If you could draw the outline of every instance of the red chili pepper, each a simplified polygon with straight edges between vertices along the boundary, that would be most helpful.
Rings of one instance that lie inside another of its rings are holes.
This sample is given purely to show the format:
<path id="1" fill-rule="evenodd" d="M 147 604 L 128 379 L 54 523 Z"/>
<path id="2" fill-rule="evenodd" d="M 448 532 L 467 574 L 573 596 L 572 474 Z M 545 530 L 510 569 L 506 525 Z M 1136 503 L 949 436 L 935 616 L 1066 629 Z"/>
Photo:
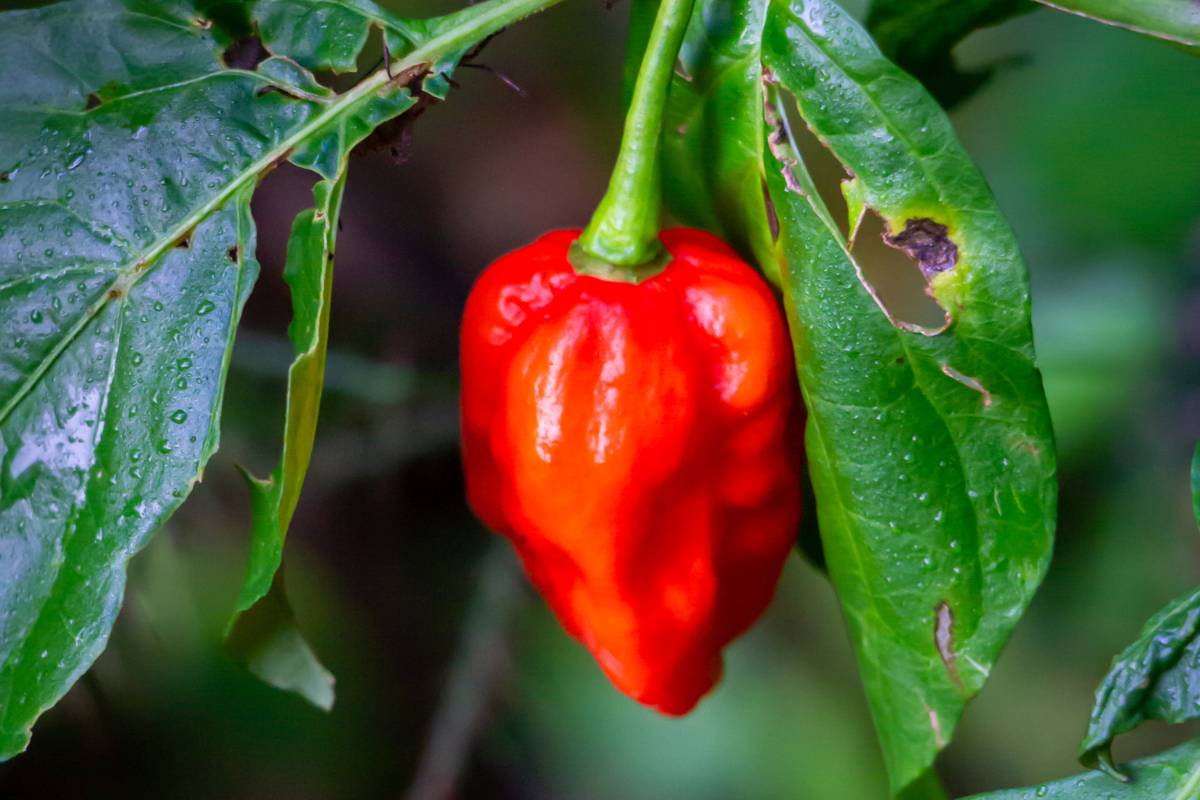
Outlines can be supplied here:
<path id="1" fill-rule="evenodd" d="M 586 645 L 617 688 L 637 700 L 668 714 L 686 714 L 721 676 L 721 648 L 758 618 L 770 599 L 796 534 L 800 510 L 800 408 L 789 342 L 777 302 L 765 282 L 726 245 L 701 230 L 674 229 L 659 237 L 673 258 L 662 272 L 637 285 L 576 274 L 567 257 L 579 231 L 556 231 L 499 259 L 484 272 L 469 297 L 462 326 L 462 414 L 465 469 L 470 503 L 483 521 L 513 542 L 525 568 L 567 631 Z"/>

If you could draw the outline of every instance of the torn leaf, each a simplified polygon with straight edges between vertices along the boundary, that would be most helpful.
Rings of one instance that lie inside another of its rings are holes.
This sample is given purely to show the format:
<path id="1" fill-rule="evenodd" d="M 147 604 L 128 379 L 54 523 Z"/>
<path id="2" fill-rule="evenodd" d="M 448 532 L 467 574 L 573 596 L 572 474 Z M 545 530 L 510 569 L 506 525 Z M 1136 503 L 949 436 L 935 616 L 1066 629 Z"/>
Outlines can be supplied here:
<path id="1" fill-rule="evenodd" d="M 276 579 L 262 601 L 240 617 L 236 628 L 225 645 L 232 656 L 263 682 L 275 688 L 297 694 L 321 710 L 329 712 L 334 704 L 334 677 L 319 661 L 297 627 L 280 578 Z"/>
<path id="2" fill-rule="evenodd" d="M 826 562 L 842 603 L 895 795 L 922 778 L 953 734 L 968 700 L 980 689 L 1048 566 L 1053 535 L 1056 492 L 1053 435 L 1032 344 L 1027 274 L 1013 237 L 982 177 L 966 155 L 940 107 L 917 82 L 883 58 L 868 35 L 836 4 L 829 0 L 773 0 L 763 30 L 762 57 L 773 78 L 772 91 L 791 94 L 805 123 L 853 176 L 845 190 L 852 215 L 868 209 L 882 217 L 891 243 L 918 262 L 933 296 L 950 317 L 942 329 L 922 329 L 894 318 L 882 303 L 815 192 L 803 190 L 811 182 L 782 125 L 768 140 L 766 173 L 780 228 L 781 280 L 808 417 L 806 442 Z M 783 118 L 768 105 L 764 118 Z"/>

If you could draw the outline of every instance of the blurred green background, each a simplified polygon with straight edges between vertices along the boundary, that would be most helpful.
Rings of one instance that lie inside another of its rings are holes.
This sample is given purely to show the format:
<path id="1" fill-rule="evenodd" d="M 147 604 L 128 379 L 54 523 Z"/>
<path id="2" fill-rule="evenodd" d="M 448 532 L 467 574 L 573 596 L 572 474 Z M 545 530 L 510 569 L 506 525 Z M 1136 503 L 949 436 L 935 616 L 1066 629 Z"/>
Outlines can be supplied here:
<path id="1" fill-rule="evenodd" d="M 108 649 L 88 676 L 39 725 L 28 753 L 0 767 L 0 798 L 469 798 L 878 800 L 886 795 L 882 766 L 835 598 L 823 577 L 798 557 L 791 560 L 776 600 L 753 631 L 729 649 L 724 684 L 684 721 L 661 718 L 617 694 L 526 586 L 497 540 L 474 521 L 464 504 L 456 447 L 456 324 L 472 280 L 493 257 L 555 227 L 582 225 L 602 191 L 619 136 L 625 5 L 568 3 L 503 33 L 480 58 L 525 89 L 520 97 L 485 70 L 461 70 L 449 101 L 419 119 L 407 164 L 379 151 L 354 160 L 339 241 L 328 388 L 314 463 L 290 540 L 285 574 L 301 626 L 338 679 L 336 708 L 328 716 L 253 679 L 224 657 L 218 641 L 237 591 L 247 544 L 248 502 L 234 463 L 265 473 L 277 457 L 287 362 L 288 295 L 280 278 L 289 219 L 308 201 L 309 174 L 285 166 L 269 176 L 255 199 L 263 275 L 248 308 L 227 391 L 222 448 L 187 505 L 133 564 L 125 606 Z M 1195 60 L 1162 43 L 1044 9 L 971 37 L 957 51 L 968 67 L 1003 61 L 997 79 L 954 112 L 954 122 L 1016 229 L 1032 273 L 1037 344 L 1059 439 L 1061 485 L 1060 532 L 1051 575 L 939 766 L 955 795 L 1034 782 L 1078 771 L 1074 758 L 1096 685 L 1110 661 L 1155 610 L 1200 579 L 1199 537 L 1190 510 L 1186 470 L 1200 421 L 1200 84 Z M 1117 742 L 1119 759 L 1151 752 L 1197 731 L 1154 725 Z M 403 14 L 435 9 L 383 2 Z"/>

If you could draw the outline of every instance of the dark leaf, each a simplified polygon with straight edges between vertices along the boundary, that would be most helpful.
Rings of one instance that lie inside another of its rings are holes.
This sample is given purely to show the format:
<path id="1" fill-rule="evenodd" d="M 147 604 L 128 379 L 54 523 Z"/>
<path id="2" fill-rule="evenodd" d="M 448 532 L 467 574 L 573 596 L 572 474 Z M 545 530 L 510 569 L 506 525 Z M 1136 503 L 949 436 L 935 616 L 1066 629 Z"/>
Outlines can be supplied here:
<path id="1" fill-rule="evenodd" d="M 1134 761 L 1129 766 L 1129 782 L 1122 783 L 1103 773 L 1095 772 L 1038 785 L 1029 788 L 1004 790 L 975 795 L 963 800 L 1196 800 L 1200 795 L 1200 740 L 1194 740 L 1157 755 Z"/>
<path id="2" fill-rule="evenodd" d="M 1115 658 L 1109 672 L 1098 689 L 1087 732 L 1080 748 L 1080 760 L 1086 767 L 1101 767 L 1110 772 L 1116 772 L 1111 757 L 1111 743 L 1116 736 L 1132 729 L 1149 718 L 1177 722 L 1200 718 L 1200 588 L 1168 604 L 1148 621 L 1135 641 Z"/>
<path id="3" fill-rule="evenodd" d="M 1014 16 L 1032 11 L 1037 6 L 1030 0 L 872 0 L 866 19 L 866 26 L 885 55 L 918 79 L 947 108 L 954 106 L 982 87 L 992 77 L 995 67 L 966 71 L 958 66 L 952 52 L 954 47 L 971 33 L 981 28 L 998 24 Z"/>
<path id="4" fill-rule="evenodd" d="M 1119 775 L 1111 757 L 1112 740 L 1118 735 L 1133 729 L 1146 720 L 1155 719 L 1175 723 L 1200 718 L 1200 588 L 1168 604 L 1148 621 L 1135 641 L 1114 659 L 1109 671 L 1097 691 L 1087 733 L 1080 747 L 1080 763 Z M 1190 466 L 1194 511 L 1200 525 L 1200 448 L 1198 444 Z"/>
<path id="5" fill-rule="evenodd" d="M 0 356 L 0 760 L 23 750 L 37 716 L 59 699 L 102 651 L 121 602 L 127 561 L 187 496 L 217 445 L 222 391 L 240 310 L 257 274 L 249 199 L 260 177 L 285 158 L 320 174 L 334 196 L 348 150 L 377 126 L 411 107 L 414 95 L 380 70 L 339 96 L 319 86 L 309 70 L 353 63 L 360 47 L 357 29 L 344 36 L 323 28 L 339 8 L 386 27 L 399 70 L 424 69 L 427 91 L 475 43 L 555 0 L 491 0 L 440 19 L 404 23 L 385 16 L 366 0 L 341 5 L 303 0 L 260 0 L 255 21 L 241 16 L 245 6 L 125 0 L 83 0 L 4 14 L 0 26 L 0 68 L 13 79 L 0 81 L 0 337 L 6 344 Z M 281 473 L 280 519 L 291 513 L 315 418 L 315 400 L 289 417 L 294 462 Z M 311 362 L 323 358 L 305 285 L 298 326 L 305 329 L 298 397 L 312 395 Z M 315 275 L 307 262 L 292 272 L 297 286 Z M 236 44 L 256 28 L 263 44 Z M 327 265 L 320 264 L 314 278 L 325 281 Z"/>

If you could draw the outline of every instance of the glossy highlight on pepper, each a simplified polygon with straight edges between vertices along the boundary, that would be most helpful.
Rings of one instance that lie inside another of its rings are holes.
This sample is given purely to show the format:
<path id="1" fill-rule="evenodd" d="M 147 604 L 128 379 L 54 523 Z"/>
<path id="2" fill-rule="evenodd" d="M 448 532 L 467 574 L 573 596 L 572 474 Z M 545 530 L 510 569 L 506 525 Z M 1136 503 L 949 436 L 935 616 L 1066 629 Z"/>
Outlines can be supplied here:
<path id="1" fill-rule="evenodd" d="M 469 501 L 482 520 L 513 543 L 529 576 L 567 631 L 584 643 L 613 683 L 626 694 L 667 714 L 686 714 L 721 676 L 721 649 L 753 623 L 769 602 L 795 537 L 800 513 L 801 409 L 787 333 L 776 299 L 764 281 L 719 239 L 700 231 L 674 228 L 659 237 L 672 258 L 662 272 L 636 285 L 577 274 L 567 257 L 579 231 L 556 231 L 499 259 L 483 273 L 468 298 L 461 335 L 463 452 Z"/>

